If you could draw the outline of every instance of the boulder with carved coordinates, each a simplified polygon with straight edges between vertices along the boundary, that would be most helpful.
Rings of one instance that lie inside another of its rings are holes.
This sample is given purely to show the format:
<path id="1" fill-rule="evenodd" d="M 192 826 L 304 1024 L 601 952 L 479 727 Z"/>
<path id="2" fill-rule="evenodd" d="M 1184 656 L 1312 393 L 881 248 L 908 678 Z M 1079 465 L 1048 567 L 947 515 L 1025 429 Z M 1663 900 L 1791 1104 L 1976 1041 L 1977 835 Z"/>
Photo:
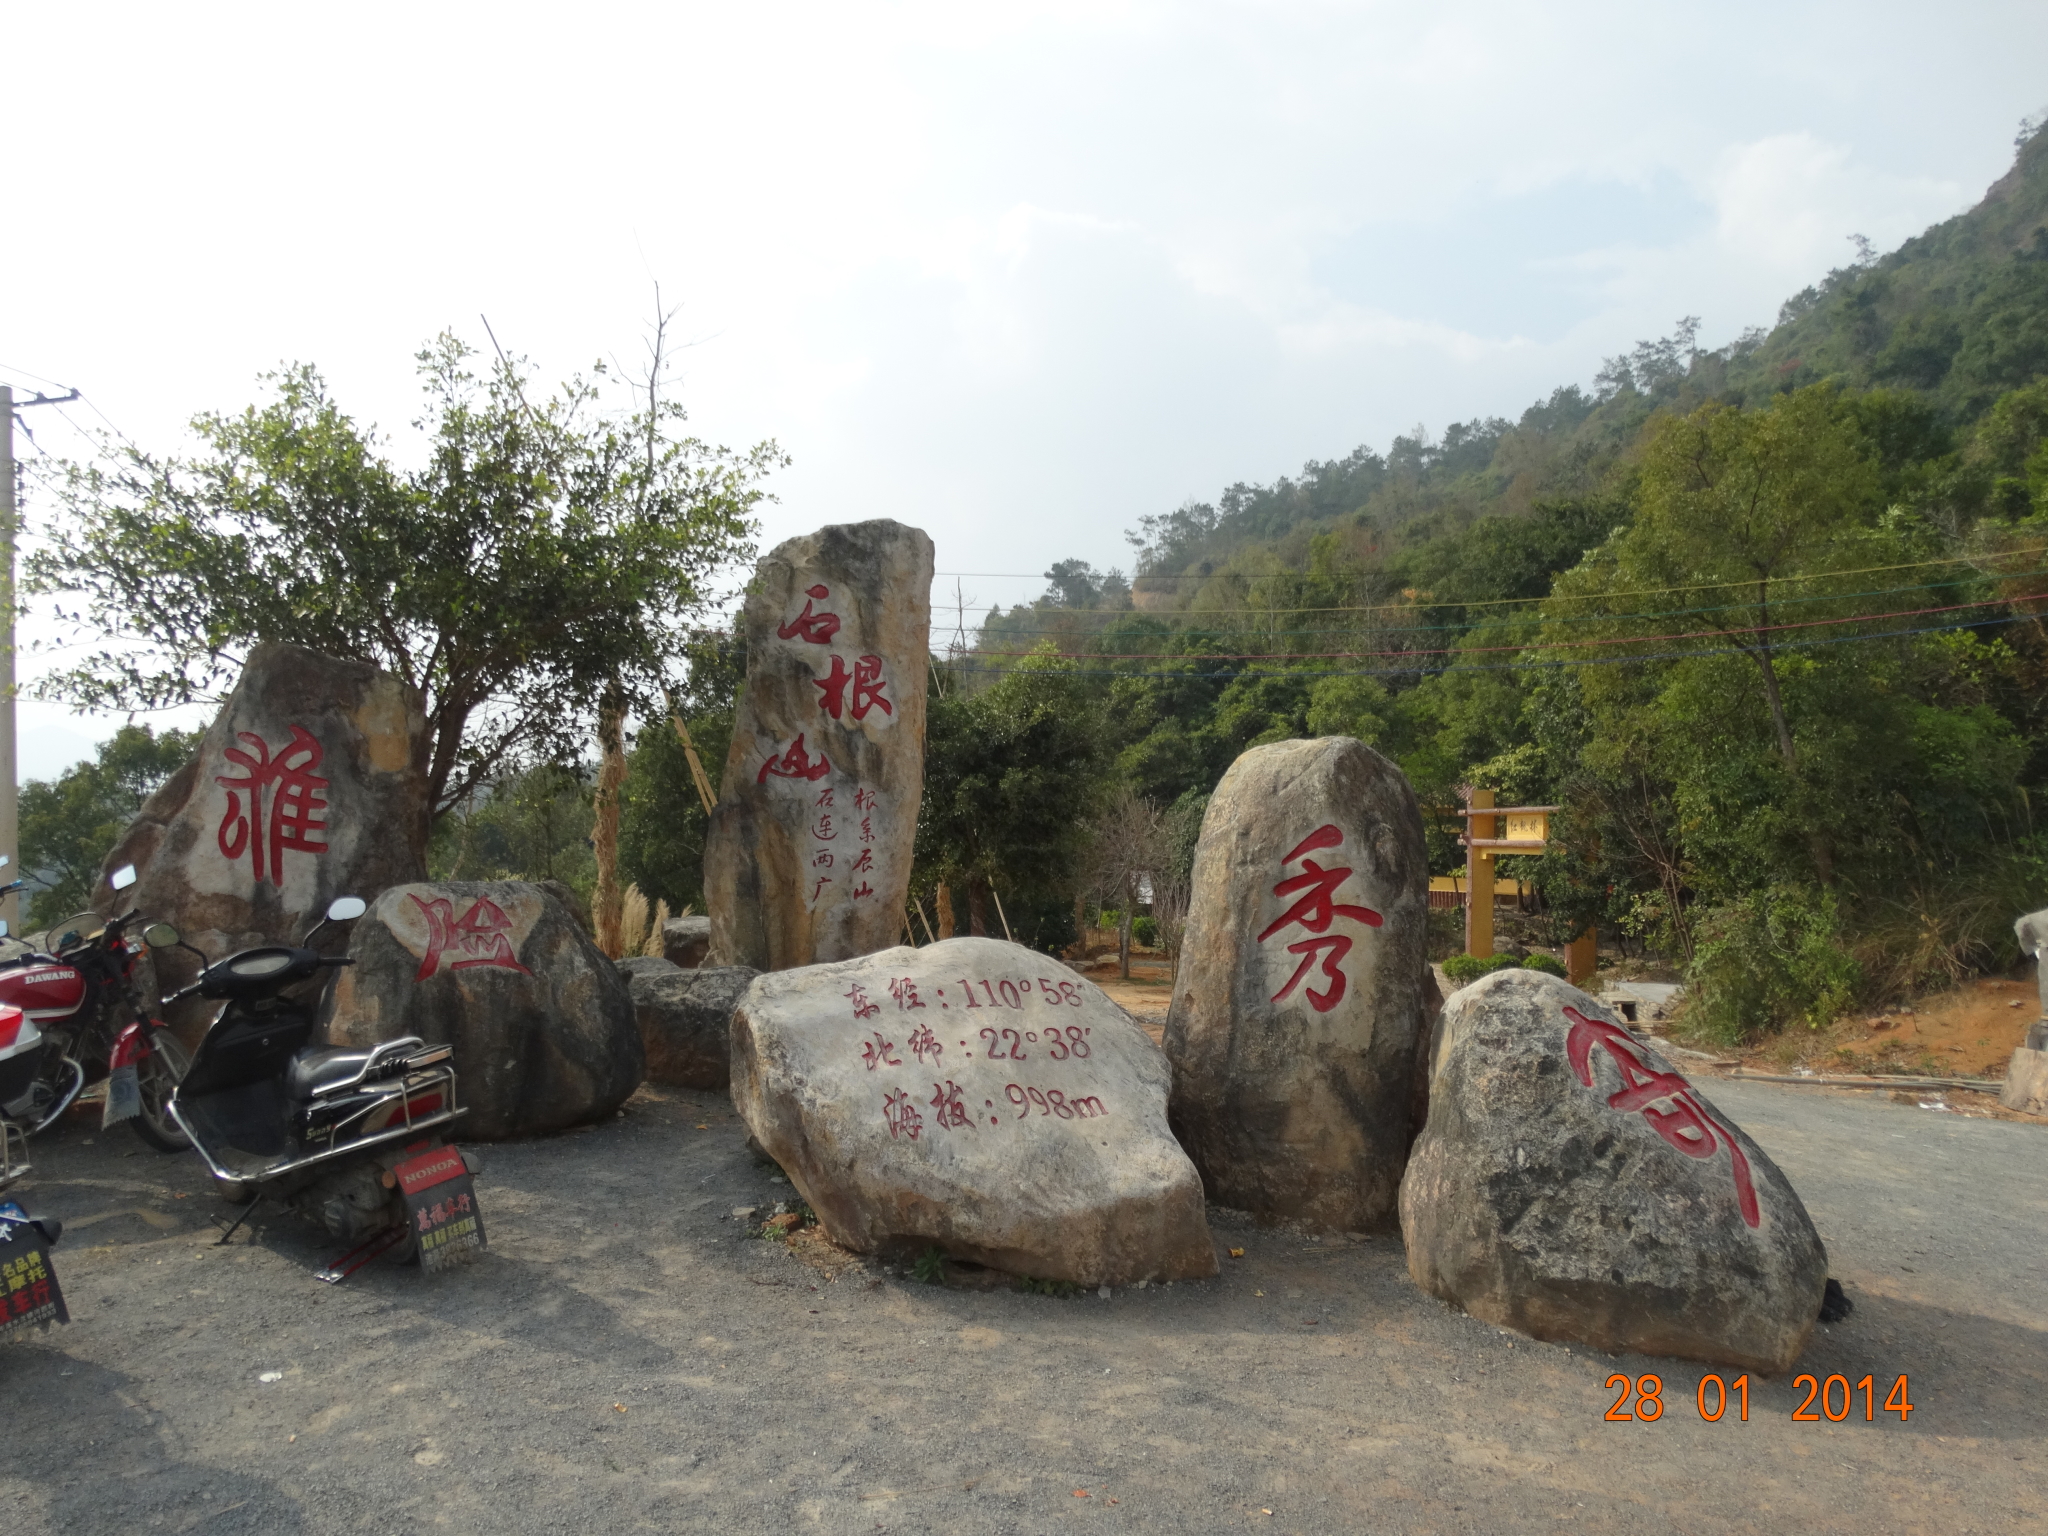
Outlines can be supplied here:
<path id="1" fill-rule="evenodd" d="M 1512 968 L 1459 990 L 1445 1005 L 1438 1034 L 1427 1123 L 1412 1153 L 1400 1200 L 1410 1273 L 1422 1288 L 1485 1321 L 1545 1340 L 1684 1357 L 1768 1374 L 1794 1363 L 1815 1324 L 1827 1283 L 1826 1252 L 1798 1197 L 1766 1154 L 1648 1044 L 1635 1038 L 1610 1010 L 1558 978 Z"/>
<path id="2" fill-rule="evenodd" d="M 1352 738 L 1287 741 L 1252 749 L 1235 761 L 1209 802 L 1195 858 L 1191 901 L 1164 1045 L 1174 1067 L 1172 1121 L 1215 1202 L 1269 1219 L 1293 1220 L 1328 1230 L 1367 1231 L 1391 1226 L 1414 1117 L 1415 1057 L 1426 1013 L 1427 862 L 1420 811 L 1404 775 L 1381 755 Z"/>
<path id="3" fill-rule="evenodd" d="M 996 939 L 957 938 L 919 949 L 900 947 L 855 960 L 761 975 L 751 984 L 732 1019 L 732 1098 L 759 1145 L 785 1170 L 835 1242 L 856 1251 L 908 1257 L 931 1250 L 1012 1273 L 1091 1286 L 1206 1276 L 1217 1271 L 1198 1175 L 1166 1125 L 1168 1062 L 1139 1027 L 1100 991 L 1048 957 Z"/>
<path id="4" fill-rule="evenodd" d="M 901 936 L 922 783 L 933 544 L 923 532 L 887 519 L 827 528 L 783 543 L 761 562 L 744 613 L 749 672 L 705 845 L 704 885 L 711 926 L 709 965 L 775 970 L 866 954 L 896 942 Z"/>
<path id="5" fill-rule="evenodd" d="M 179 928 L 187 942 L 214 959 L 260 943 L 295 942 L 337 895 L 373 896 L 393 885 L 424 878 L 428 826 L 427 725 L 419 692 L 372 665 L 332 658 L 290 644 L 266 643 L 253 649 L 234 689 L 202 740 L 198 755 L 150 797 L 105 862 L 107 872 L 133 863 L 139 882 L 116 896 L 101 879 L 95 897 L 100 911 L 133 908 Z M 198 962 L 181 949 L 153 952 L 158 984 L 166 994 L 193 979 Z M 201 1029 L 212 1007 L 196 997 L 172 1022 L 184 1029 Z"/>
<path id="6" fill-rule="evenodd" d="M 328 1044 L 360 1048 L 407 1034 L 454 1046 L 461 1099 L 470 1112 L 454 1128 L 461 1138 L 487 1140 L 539 1134 L 599 1120 L 613 1113 L 644 1079 L 645 1053 L 625 979 L 558 900 L 538 885 L 520 882 L 437 882 L 403 885 L 384 892 L 355 924 L 348 951 L 355 964 L 340 971 L 328 1004 L 325 1027 Z"/>

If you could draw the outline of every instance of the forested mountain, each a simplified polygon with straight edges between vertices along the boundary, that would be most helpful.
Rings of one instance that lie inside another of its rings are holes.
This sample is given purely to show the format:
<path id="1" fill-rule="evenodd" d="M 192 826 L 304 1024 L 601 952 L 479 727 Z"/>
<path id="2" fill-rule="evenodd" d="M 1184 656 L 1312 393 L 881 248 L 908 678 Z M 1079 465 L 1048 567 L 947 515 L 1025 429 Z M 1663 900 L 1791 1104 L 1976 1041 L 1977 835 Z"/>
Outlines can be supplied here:
<path id="1" fill-rule="evenodd" d="M 2048 570 L 2048 134 L 2023 133 L 2014 165 L 1978 206 L 1881 256 L 1868 249 L 1725 349 L 1700 351 L 1695 320 L 1602 365 L 1591 389 L 1563 386 L 1515 420 L 1477 419 L 1347 456 L 1138 521 L 1131 579 L 1062 561 L 1037 603 L 990 614 L 955 669 L 966 692 L 1009 685 L 1012 671 L 1060 669 L 1098 705 L 1108 782 L 1186 813 L 1245 747 L 1294 735 L 1356 734 L 1398 759 L 1428 804 L 1449 805 L 1463 783 L 1568 806 L 1568 836 L 1539 872 L 1561 931 L 1591 918 L 1623 928 L 1685 961 L 1730 1030 L 1827 1014 L 1859 991 L 1890 990 L 2004 958 L 2011 914 L 2048 896 L 2048 856 L 2030 817 L 2048 783 L 2048 638 L 2039 621 Z M 1456 859 L 1448 819 L 1432 835 L 1439 868 Z"/>

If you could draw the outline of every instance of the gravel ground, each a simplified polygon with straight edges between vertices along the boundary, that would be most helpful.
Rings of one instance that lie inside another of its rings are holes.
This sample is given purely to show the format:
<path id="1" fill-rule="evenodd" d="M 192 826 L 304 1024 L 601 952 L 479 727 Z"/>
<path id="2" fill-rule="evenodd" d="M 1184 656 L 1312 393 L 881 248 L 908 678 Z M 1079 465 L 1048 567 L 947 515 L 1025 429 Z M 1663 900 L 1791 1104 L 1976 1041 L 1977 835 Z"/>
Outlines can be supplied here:
<path id="1" fill-rule="evenodd" d="M 615 1123 L 550 1140 L 484 1149 L 478 1188 L 493 1246 L 474 1266 L 435 1278 L 381 1264 L 332 1289 L 309 1276 L 331 1250 L 286 1216 L 214 1248 L 216 1204 L 197 1165 L 77 1120 L 36 1143 L 31 1203 L 70 1221 L 56 1258 L 75 1321 L 0 1349 L 9 1430 L 0 1486 L 10 1532 L 714 1531 L 1419 1531 L 1626 1530 L 1998 1531 L 2048 1526 L 2047 1314 L 2048 1136 L 2040 1126 L 1964 1120 L 1862 1096 L 1714 1081 L 1711 1094 L 1775 1156 L 1807 1200 L 1857 1308 L 1849 1322 L 1817 1332 L 1800 1369 L 1910 1381 L 1911 1421 L 1791 1423 L 1803 1392 L 1786 1379 L 1754 1384 L 1749 1422 L 1699 1420 L 1696 1365 L 1532 1344 L 1448 1311 L 1412 1288 L 1395 1239 L 1311 1241 L 1212 1211 L 1218 1246 L 1246 1249 L 1214 1282 L 1066 1298 L 925 1285 L 863 1266 L 828 1276 L 732 1216 L 791 1195 L 744 1151 L 744 1130 L 719 1096 L 644 1092 Z M 1669 1412 L 1657 1423 L 1605 1423 L 1611 1372 L 1660 1372 Z"/>

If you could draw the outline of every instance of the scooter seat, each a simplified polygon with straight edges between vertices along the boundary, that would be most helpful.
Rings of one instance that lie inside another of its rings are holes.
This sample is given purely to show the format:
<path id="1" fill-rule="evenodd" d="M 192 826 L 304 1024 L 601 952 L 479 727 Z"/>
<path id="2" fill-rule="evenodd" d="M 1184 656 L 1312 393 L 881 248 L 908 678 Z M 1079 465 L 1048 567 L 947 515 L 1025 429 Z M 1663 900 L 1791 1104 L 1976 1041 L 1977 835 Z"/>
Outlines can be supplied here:
<path id="1" fill-rule="evenodd" d="M 286 1072 L 286 1090 L 294 1101 L 309 1101 L 320 1088 L 355 1077 L 371 1055 L 370 1051 L 333 1047 L 301 1049 L 293 1058 Z"/>

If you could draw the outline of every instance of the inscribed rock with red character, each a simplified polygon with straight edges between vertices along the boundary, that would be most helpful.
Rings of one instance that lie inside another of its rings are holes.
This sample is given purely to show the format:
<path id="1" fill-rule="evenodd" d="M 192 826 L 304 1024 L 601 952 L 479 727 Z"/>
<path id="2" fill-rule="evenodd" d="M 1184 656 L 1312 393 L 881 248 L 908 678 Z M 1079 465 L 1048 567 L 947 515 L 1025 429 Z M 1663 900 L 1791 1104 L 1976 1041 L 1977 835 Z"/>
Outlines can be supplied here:
<path id="1" fill-rule="evenodd" d="M 1410 1273 L 1423 1288 L 1489 1322 L 1548 1340 L 1696 1359 L 1769 1373 L 1796 1361 L 1816 1320 L 1827 1278 L 1826 1253 L 1797 1195 L 1769 1157 L 1680 1072 L 1593 998 L 1553 976 L 1511 968 L 1453 993 L 1439 1023 L 1426 1126 L 1414 1147 L 1400 1197 Z"/>
<path id="2" fill-rule="evenodd" d="M 1427 868 L 1419 809 L 1401 772 L 1368 746 L 1347 737 L 1257 747 L 1236 760 L 1210 801 L 1196 855 L 1191 904 L 1164 1045 L 1174 1064 L 1173 1119 L 1214 1200 L 1232 1207 L 1336 1230 L 1367 1231 L 1391 1226 L 1408 1139 L 1414 1061 L 1424 1001 Z"/>
<path id="3" fill-rule="evenodd" d="M 745 610 L 749 672 L 705 852 L 705 891 L 712 924 L 711 963 L 772 970 L 865 954 L 900 938 L 921 789 L 932 545 L 923 533 L 890 520 L 828 527 L 780 546 L 762 561 Z"/>

